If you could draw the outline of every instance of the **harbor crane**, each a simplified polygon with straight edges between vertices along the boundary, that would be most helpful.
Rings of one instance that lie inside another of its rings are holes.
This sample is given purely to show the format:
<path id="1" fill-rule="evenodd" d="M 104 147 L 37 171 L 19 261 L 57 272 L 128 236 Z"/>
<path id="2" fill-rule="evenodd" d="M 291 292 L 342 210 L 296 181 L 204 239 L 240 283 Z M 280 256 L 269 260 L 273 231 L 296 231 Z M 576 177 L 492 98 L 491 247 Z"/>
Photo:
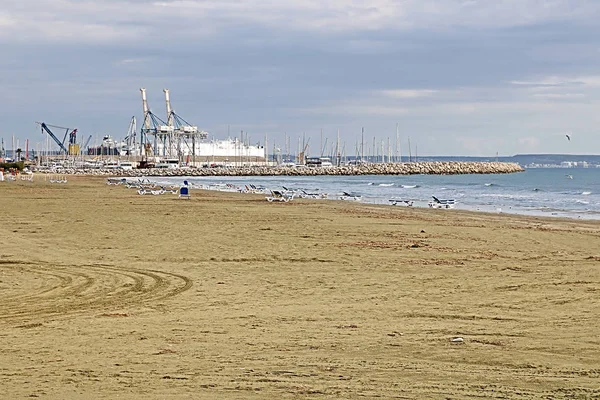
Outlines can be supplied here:
<path id="1" fill-rule="evenodd" d="M 143 145 L 144 153 L 147 156 L 150 151 L 151 153 L 151 147 L 148 139 L 148 135 L 154 136 L 154 154 L 158 154 L 158 142 L 159 140 L 163 142 L 163 152 L 166 152 L 166 142 L 168 137 L 170 137 L 174 129 L 168 126 L 168 124 L 153 113 L 148 106 L 146 95 L 146 88 L 139 88 L 142 95 L 142 99 L 144 118 L 141 129 L 141 141 Z"/>
<path id="2" fill-rule="evenodd" d="M 305 164 L 306 160 L 306 156 L 310 141 L 310 136 L 304 147 L 299 153 L 298 156 L 298 164 L 303 165 Z"/>
<path id="3" fill-rule="evenodd" d="M 92 139 L 92 135 L 89 135 L 85 142 L 83 146 L 84 149 L 88 147 L 90 140 Z"/>
<path id="4" fill-rule="evenodd" d="M 182 158 L 184 154 L 184 146 L 191 150 L 192 155 L 195 156 L 195 143 L 196 139 L 207 139 L 208 133 L 204 131 L 199 131 L 197 126 L 192 125 L 176 113 L 171 106 L 169 91 L 169 89 L 162 89 L 165 95 L 165 99 L 167 116 L 167 124 L 172 131 L 175 141 L 177 154 L 179 158 Z"/>
<path id="5" fill-rule="evenodd" d="M 56 142 L 60 149 L 64 154 L 75 155 L 79 153 L 79 146 L 76 142 L 77 129 L 74 129 L 47 124 L 43 122 L 35 122 L 41 126 L 42 134 L 44 131 Z M 62 141 L 54 134 L 50 128 L 62 129 L 66 130 Z M 65 142 L 68 135 L 69 136 L 68 149 L 65 145 Z"/>
<path id="6" fill-rule="evenodd" d="M 205 138 L 208 136 L 207 132 L 199 131 L 197 126 L 192 125 L 176 113 L 171 106 L 170 100 L 169 89 L 163 89 L 165 96 L 167 115 L 167 125 L 173 127 L 176 133 L 185 134 L 198 134 L 201 138 Z"/>

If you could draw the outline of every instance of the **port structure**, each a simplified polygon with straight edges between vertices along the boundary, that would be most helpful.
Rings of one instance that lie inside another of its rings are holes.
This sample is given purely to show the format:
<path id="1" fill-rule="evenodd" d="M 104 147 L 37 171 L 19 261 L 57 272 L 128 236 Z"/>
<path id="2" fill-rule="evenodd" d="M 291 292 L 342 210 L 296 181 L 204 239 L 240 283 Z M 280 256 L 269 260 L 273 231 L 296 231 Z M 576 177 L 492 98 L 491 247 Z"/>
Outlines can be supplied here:
<path id="1" fill-rule="evenodd" d="M 199 130 L 197 126 L 191 124 L 177 114 L 172 107 L 170 100 L 169 89 L 163 89 L 165 100 L 167 116 L 167 125 L 173 134 L 173 140 L 170 142 L 174 145 L 169 148 L 170 152 L 170 156 L 176 156 L 182 162 L 185 155 L 191 156 L 195 159 L 196 140 L 205 139 L 208 135 L 206 131 Z"/>
<path id="2" fill-rule="evenodd" d="M 140 148 L 138 148 L 136 133 L 137 130 L 136 125 L 136 117 L 132 115 L 129 125 L 127 133 L 124 139 L 126 146 L 126 152 L 128 156 L 137 156 L 142 154 Z"/>
<path id="3" fill-rule="evenodd" d="M 167 123 L 161 119 L 151 111 L 147 103 L 146 90 L 145 88 L 140 88 L 142 98 L 143 112 L 144 118 L 140 133 L 141 134 L 142 150 L 142 156 L 158 155 L 158 144 L 161 142 L 163 153 L 165 153 L 167 146 L 167 141 L 172 138 L 173 129 L 167 125 Z M 161 154 L 164 156 L 167 154 Z"/>
<path id="4" fill-rule="evenodd" d="M 59 147 L 62 153 L 66 155 L 78 155 L 80 151 L 80 146 L 76 143 L 77 137 L 77 129 L 74 129 L 47 124 L 43 122 L 35 122 L 41 127 L 42 133 L 46 132 L 55 142 Z M 65 133 L 62 141 L 58 138 L 50 128 L 65 130 Z M 65 145 L 65 143 L 67 136 L 69 137 L 68 148 Z"/>
<path id="5" fill-rule="evenodd" d="M 171 106 L 169 93 L 169 89 L 164 89 L 167 115 L 167 120 L 166 122 L 151 111 L 148 105 L 145 87 L 141 89 L 144 118 L 141 128 L 141 135 L 140 139 L 142 147 L 141 156 L 148 156 L 152 155 L 168 158 L 178 158 L 181 162 L 185 155 L 195 156 L 195 144 L 197 140 L 204 139 L 208 136 L 207 132 L 199 130 L 198 127 L 189 123 L 175 112 Z M 128 138 L 135 137 L 128 133 Z M 130 133 L 133 126 L 130 123 Z"/>

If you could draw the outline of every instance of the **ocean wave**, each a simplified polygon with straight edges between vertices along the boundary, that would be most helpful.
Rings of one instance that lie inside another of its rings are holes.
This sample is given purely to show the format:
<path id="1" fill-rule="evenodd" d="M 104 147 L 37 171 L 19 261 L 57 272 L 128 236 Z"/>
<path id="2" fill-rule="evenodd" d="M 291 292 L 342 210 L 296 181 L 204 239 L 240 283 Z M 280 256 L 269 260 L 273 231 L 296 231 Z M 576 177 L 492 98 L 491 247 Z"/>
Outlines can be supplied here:
<path id="1" fill-rule="evenodd" d="M 382 183 L 377 186 L 384 187 L 389 187 L 394 185 L 394 183 Z"/>
<path id="2" fill-rule="evenodd" d="M 582 195 L 589 195 L 592 193 L 589 191 L 585 191 L 580 194 Z"/>
<path id="3" fill-rule="evenodd" d="M 416 188 L 420 186 L 418 185 L 401 185 L 402 188 L 410 189 L 412 188 Z"/>

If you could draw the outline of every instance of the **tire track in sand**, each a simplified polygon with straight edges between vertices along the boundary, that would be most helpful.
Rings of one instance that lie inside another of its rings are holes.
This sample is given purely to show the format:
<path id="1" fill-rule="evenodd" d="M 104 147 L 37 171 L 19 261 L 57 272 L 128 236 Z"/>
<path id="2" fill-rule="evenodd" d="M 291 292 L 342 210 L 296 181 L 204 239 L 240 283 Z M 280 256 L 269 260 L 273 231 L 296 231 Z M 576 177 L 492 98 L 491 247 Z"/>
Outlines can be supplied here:
<path id="1" fill-rule="evenodd" d="M 0 290 L 0 322 L 27 321 L 68 315 L 98 310 L 113 310 L 133 305 L 150 304 L 175 296 L 191 288 L 193 282 L 183 275 L 155 270 L 145 270 L 99 264 L 85 265 L 59 265 L 40 262 L 30 262 L 15 260 L 0 260 L 0 270 L 4 287 L 9 286 L 8 290 Z"/>

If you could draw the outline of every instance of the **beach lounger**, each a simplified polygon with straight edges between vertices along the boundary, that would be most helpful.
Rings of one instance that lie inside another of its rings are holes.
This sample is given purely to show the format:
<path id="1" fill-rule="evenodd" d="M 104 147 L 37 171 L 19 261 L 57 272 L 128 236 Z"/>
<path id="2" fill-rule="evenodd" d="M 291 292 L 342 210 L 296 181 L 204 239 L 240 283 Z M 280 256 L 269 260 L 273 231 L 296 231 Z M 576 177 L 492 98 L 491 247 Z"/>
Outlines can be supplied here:
<path id="1" fill-rule="evenodd" d="M 411 200 L 392 199 L 391 199 L 388 201 L 392 204 L 391 205 L 395 206 L 402 203 L 406 204 L 406 206 L 411 207 L 413 206 L 413 201 Z"/>
<path id="2" fill-rule="evenodd" d="M 289 202 L 294 197 L 285 194 L 280 191 L 275 190 L 271 190 L 271 195 L 266 197 L 266 200 L 270 202 L 276 201 L 285 202 Z"/>
<path id="3" fill-rule="evenodd" d="M 432 196 L 433 200 L 428 203 L 429 207 L 432 208 L 438 208 L 447 209 L 454 208 L 455 203 L 456 203 L 454 199 L 439 199 L 434 196 Z"/>

